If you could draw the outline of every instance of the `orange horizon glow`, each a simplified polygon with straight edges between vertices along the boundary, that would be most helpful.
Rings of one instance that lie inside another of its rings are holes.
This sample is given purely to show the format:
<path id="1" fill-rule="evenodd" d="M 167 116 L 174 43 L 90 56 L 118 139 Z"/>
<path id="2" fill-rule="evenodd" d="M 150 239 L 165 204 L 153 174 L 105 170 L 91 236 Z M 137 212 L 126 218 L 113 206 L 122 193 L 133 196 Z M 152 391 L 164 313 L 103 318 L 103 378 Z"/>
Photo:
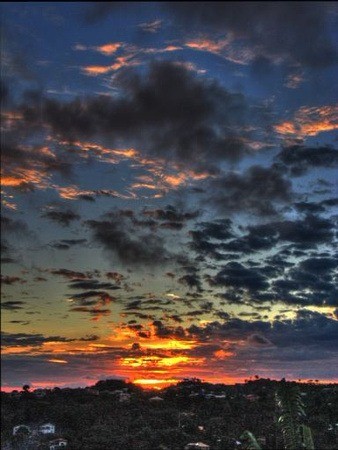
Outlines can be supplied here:
<path id="1" fill-rule="evenodd" d="M 190 376 L 179 378 L 158 378 L 160 379 L 152 378 L 136 378 L 132 380 L 128 381 L 138 386 L 144 390 L 154 390 L 158 391 L 183 381 L 183 378 L 195 378 L 191 374 Z M 104 379 L 94 381 L 94 384 L 79 384 L 75 387 L 75 382 L 63 382 L 58 385 L 52 384 L 49 382 L 34 382 L 30 383 L 30 391 L 32 392 L 36 389 L 51 389 L 58 388 L 62 389 L 71 387 L 71 389 L 93 387 L 97 381 L 106 380 Z M 245 384 L 246 381 L 255 381 L 252 375 L 251 377 L 229 378 L 201 379 L 201 382 L 205 383 L 229 385 L 240 384 Z M 330 385 L 338 385 L 338 378 L 333 380 L 319 379 L 316 381 L 311 379 L 297 381 L 300 379 L 287 379 L 287 382 L 296 382 L 301 384 Z M 10 393 L 14 391 L 22 391 L 22 385 L 18 386 L 0 386 L 0 392 Z M 127 377 L 116 378 L 119 379 L 123 379 L 128 382 Z M 279 380 L 272 378 L 271 381 L 279 381 Z M 108 375 L 106 379 L 111 379 Z"/>

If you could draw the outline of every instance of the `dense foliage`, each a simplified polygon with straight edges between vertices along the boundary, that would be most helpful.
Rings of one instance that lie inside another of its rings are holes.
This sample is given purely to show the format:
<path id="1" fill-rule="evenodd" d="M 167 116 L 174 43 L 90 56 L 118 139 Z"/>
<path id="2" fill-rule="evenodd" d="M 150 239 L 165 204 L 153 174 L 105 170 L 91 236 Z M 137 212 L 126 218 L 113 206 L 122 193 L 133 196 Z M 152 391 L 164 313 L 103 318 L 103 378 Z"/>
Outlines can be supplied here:
<path id="1" fill-rule="evenodd" d="M 213 450 L 255 448 L 256 443 L 262 449 L 277 449 L 292 448 L 281 432 L 281 422 L 294 419 L 294 412 L 287 408 L 286 394 L 281 389 L 282 382 L 259 379 L 235 386 L 206 384 L 198 380 L 186 380 L 176 385 L 156 392 L 144 391 L 133 385 L 119 380 L 100 381 L 90 389 L 55 389 L 47 391 L 43 397 L 39 398 L 27 388 L 17 395 L 2 393 L 2 449 L 48 448 L 47 443 L 51 438 L 43 438 L 31 448 L 25 442 L 25 437 L 12 436 L 13 427 L 22 424 L 35 426 L 48 422 L 55 423 L 58 436 L 68 439 L 68 449 L 106 450 L 110 449 L 151 450 L 181 450 L 189 442 L 205 442 Z M 312 429 L 315 449 L 338 449 L 337 431 L 338 392 L 337 385 L 326 386 L 309 383 L 299 385 L 286 383 L 294 389 L 293 394 L 299 402 L 299 409 L 295 413 L 297 417 L 302 416 L 302 408 L 306 408 L 307 420 L 298 424 Z M 159 396 L 164 400 L 149 400 L 155 396 Z M 297 433 L 301 433 L 303 429 L 297 424 Z M 283 415 L 287 418 L 278 422 Z M 126 393 L 131 394 L 121 398 Z"/>

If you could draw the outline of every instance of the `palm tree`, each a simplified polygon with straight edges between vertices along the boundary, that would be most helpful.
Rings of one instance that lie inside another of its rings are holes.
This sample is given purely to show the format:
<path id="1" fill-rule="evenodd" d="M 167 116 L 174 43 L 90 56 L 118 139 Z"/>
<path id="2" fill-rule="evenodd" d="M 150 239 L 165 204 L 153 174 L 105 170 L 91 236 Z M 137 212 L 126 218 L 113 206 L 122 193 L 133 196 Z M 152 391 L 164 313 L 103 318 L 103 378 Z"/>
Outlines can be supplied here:
<path id="1" fill-rule="evenodd" d="M 311 429 L 302 423 L 306 417 L 304 406 L 299 389 L 297 385 L 281 381 L 276 393 L 276 401 L 280 411 L 280 416 L 278 420 L 282 433 L 286 450 L 300 450 L 298 449 L 314 450 L 312 435 Z"/>
<path id="2" fill-rule="evenodd" d="M 278 423 L 283 436 L 285 450 L 298 450 L 302 449 L 307 450 L 314 450 L 314 446 L 311 429 L 302 422 L 306 419 L 306 416 L 304 406 L 298 386 L 294 383 L 287 383 L 284 378 L 280 382 L 276 392 L 276 404 L 280 411 L 280 415 L 278 419 Z M 249 431 L 247 430 L 241 435 L 240 440 L 245 450 L 262 450 L 254 435 Z"/>
<path id="3" fill-rule="evenodd" d="M 250 431 L 247 430 L 243 432 L 243 433 L 240 437 L 240 439 L 244 449 L 247 450 L 261 450 L 261 448 L 257 441 L 255 437 Z"/>

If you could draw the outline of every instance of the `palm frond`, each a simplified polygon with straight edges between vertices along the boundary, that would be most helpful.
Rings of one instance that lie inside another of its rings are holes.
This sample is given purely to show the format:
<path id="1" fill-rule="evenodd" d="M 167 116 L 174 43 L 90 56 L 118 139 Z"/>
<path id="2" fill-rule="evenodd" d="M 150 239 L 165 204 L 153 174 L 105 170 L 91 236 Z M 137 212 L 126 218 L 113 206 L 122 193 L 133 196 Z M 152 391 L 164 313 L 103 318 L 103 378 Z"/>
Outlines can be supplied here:
<path id="1" fill-rule="evenodd" d="M 245 450 L 261 450 L 261 448 L 257 441 L 255 437 L 250 431 L 247 430 L 243 432 L 244 433 L 240 436 L 240 440 L 243 441 L 244 447 Z"/>

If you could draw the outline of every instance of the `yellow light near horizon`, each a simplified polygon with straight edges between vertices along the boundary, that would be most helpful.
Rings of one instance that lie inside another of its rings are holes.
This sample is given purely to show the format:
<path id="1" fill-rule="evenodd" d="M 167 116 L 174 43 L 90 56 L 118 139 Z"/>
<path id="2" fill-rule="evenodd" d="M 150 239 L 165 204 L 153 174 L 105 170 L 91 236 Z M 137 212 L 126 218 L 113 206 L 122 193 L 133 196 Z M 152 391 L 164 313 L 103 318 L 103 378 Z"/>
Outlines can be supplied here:
<path id="1" fill-rule="evenodd" d="M 177 379 L 172 378 L 168 379 L 137 379 L 133 380 L 133 384 L 139 385 L 144 389 L 151 389 L 160 390 L 165 387 L 169 386 L 169 385 L 178 383 L 181 380 Z"/>
<path id="2" fill-rule="evenodd" d="M 147 384 L 151 385 L 152 384 L 159 384 L 172 383 L 176 383 L 180 380 L 176 379 L 137 379 L 132 382 L 135 384 L 139 384 L 144 385 L 142 384 Z"/>
<path id="3" fill-rule="evenodd" d="M 137 367 L 145 367 L 149 368 L 154 367 L 170 367 L 178 365 L 184 363 L 194 364 L 198 363 L 202 363 L 202 358 L 192 358 L 185 356 L 175 356 L 171 357 L 171 356 L 166 357 L 148 356 L 140 356 L 142 357 L 128 358 L 123 358 L 119 361 L 121 366 Z"/>
<path id="4" fill-rule="evenodd" d="M 187 341 L 171 339 L 172 340 L 166 340 L 162 339 L 151 343 L 151 342 L 146 344 L 146 348 L 153 349 L 157 349 L 172 350 L 177 349 L 182 350 L 186 350 L 194 348 L 195 344 L 195 341 Z"/>
<path id="5" fill-rule="evenodd" d="M 68 361 L 60 359 L 49 359 L 46 361 L 53 363 L 64 364 L 68 364 Z"/>

